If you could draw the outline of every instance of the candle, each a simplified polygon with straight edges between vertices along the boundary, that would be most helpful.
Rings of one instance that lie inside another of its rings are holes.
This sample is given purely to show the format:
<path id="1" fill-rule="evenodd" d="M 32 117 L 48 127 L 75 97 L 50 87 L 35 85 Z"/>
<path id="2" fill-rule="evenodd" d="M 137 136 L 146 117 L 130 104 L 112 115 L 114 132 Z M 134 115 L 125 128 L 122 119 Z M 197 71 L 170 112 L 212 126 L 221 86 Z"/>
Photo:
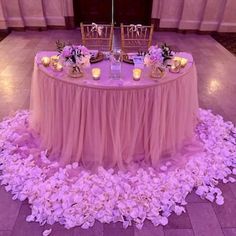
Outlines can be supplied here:
<path id="1" fill-rule="evenodd" d="M 99 80 L 100 78 L 101 73 L 101 69 L 99 68 L 93 68 L 92 71 L 92 76 L 94 80 Z"/>
<path id="2" fill-rule="evenodd" d="M 49 66 L 50 62 L 50 58 L 48 57 L 42 57 L 41 61 L 42 63 L 45 67 Z"/>
<path id="3" fill-rule="evenodd" d="M 62 71 L 63 70 L 63 66 L 59 63 L 57 63 L 56 68 L 57 71 Z"/>
<path id="4" fill-rule="evenodd" d="M 175 63 L 181 64 L 180 65 L 181 67 L 185 67 L 188 61 L 186 58 L 178 57 L 174 57 L 174 59 L 173 59 Z"/>
<path id="5" fill-rule="evenodd" d="M 170 70 L 169 68 L 170 72 L 177 73 L 180 71 L 180 67 L 175 65 L 171 65 L 171 66 Z"/>
<path id="6" fill-rule="evenodd" d="M 188 62 L 189 61 L 185 58 L 181 58 L 181 67 L 185 67 Z"/>
<path id="7" fill-rule="evenodd" d="M 58 62 L 59 60 L 59 56 L 55 55 L 54 55 L 52 56 L 51 57 L 51 62 Z"/>
<path id="8" fill-rule="evenodd" d="M 137 68 L 133 69 L 133 80 L 137 81 L 140 80 L 141 75 L 142 71 L 140 68 Z"/>

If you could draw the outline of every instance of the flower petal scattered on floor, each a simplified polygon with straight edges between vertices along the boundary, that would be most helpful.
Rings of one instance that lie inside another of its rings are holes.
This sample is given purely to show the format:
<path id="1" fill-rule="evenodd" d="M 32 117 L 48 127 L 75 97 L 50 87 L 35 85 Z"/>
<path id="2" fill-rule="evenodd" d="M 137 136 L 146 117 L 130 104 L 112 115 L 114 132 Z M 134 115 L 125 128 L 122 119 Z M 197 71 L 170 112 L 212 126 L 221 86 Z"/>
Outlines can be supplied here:
<path id="1" fill-rule="evenodd" d="M 51 234 L 52 230 L 53 229 L 48 229 L 50 230 L 44 230 L 43 232 L 43 236 L 47 236 Z"/>
<path id="2" fill-rule="evenodd" d="M 106 170 L 100 167 L 96 173 L 92 173 L 74 163 L 61 169 L 57 162 L 51 162 L 47 157 L 47 151 L 39 149 L 38 139 L 28 130 L 28 111 L 17 112 L 14 117 L 6 119 L 0 123 L 0 180 L 5 189 L 13 194 L 13 199 L 23 201 L 27 198 L 33 212 L 25 219 L 29 222 L 35 221 L 41 224 L 51 224 L 58 222 L 68 228 L 80 226 L 84 229 L 92 227 L 96 219 L 102 223 L 123 222 L 124 229 L 133 223 L 140 229 L 145 219 L 150 220 L 155 226 L 168 224 L 168 218 L 173 212 L 179 215 L 185 211 L 186 197 L 193 189 L 198 196 L 221 205 L 225 202 L 221 191 L 217 186 L 220 179 L 225 183 L 235 181 L 232 175 L 236 173 L 236 129 L 231 122 L 224 122 L 221 116 L 212 114 L 211 111 L 199 109 L 199 123 L 196 129 L 196 134 L 204 144 L 204 151 L 193 155 L 182 168 L 172 168 L 172 163 L 168 162 L 160 168 L 159 172 L 151 167 L 138 169 L 135 173 L 126 171 L 120 171 L 116 172 L 112 169 Z"/>

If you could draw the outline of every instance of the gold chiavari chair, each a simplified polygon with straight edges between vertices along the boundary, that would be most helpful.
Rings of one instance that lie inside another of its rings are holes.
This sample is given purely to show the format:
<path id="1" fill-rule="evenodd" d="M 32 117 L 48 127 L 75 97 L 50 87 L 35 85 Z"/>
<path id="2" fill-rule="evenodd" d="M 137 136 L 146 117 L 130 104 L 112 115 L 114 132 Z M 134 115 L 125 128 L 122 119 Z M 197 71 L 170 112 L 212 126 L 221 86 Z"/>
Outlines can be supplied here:
<path id="1" fill-rule="evenodd" d="M 131 24 L 132 25 L 127 25 L 121 24 L 121 47 L 123 52 L 130 52 L 143 51 L 147 51 L 150 46 L 151 46 L 154 27 L 153 23 L 151 26 L 144 26 L 139 24 L 135 25 Z"/>
<path id="2" fill-rule="evenodd" d="M 110 51 L 112 50 L 113 36 L 114 32 L 114 28 L 113 24 L 96 24 L 94 23 L 90 24 L 86 24 L 80 23 L 80 26 L 82 38 L 82 42 L 87 48 L 92 49 L 97 49 L 101 51 Z"/>

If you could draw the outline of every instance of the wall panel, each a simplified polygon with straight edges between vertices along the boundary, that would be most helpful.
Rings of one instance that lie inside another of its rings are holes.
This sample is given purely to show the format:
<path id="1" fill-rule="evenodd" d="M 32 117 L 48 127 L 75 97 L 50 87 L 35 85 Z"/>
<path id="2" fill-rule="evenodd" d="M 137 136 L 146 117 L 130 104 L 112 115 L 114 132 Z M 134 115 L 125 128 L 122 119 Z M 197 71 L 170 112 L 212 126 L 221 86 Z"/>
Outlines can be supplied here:
<path id="1" fill-rule="evenodd" d="M 162 7 L 160 11 L 160 27 L 163 28 L 178 28 L 179 26 L 179 22 L 181 18 L 183 7 L 184 0 L 165 0 L 167 1 L 162 1 L 162 4 L 160 4 L 160 7 Z"/>
<path id="2" fill-rule="evenodd" d="M 64 0 L 59 0 L 53 1 L 43 0 L 43 7 L 46 21 L 47 25 L 56 26 L 64 26 L 65 24 L 64 14 L 66 9 L 64 9 Z"/>
<path id="3" fill-rule="evenodd" d="M 4 11 L 4 9 L 3 5 L 2 0 L 0 0 L 0 30 L 6 30 L 7 28 L 7 24 L 6 17 Z"/>
<path id="4" fill-rule="evenodd" d="M 30 0 L 20 0 L 20 5 L 22 13 L 22 17 L 24 18 L 24 25 L 27 27 L 46 27 L 46 23 L 43 9 L 42 0 L 36 0 L 38 1 Z"/>
<path id="5" fill-rule="evenodd" d="M 200 27 L 200 30 L 203 31 L 217 31 L 221 20 L 224 13 L 224 11 L 226 0 L 216 0 L 218 1 L 212 0 L 207 0 L 207 1 L 203 17 Z"/>
<path id="6" fill-rule="evenodd" d="M 9 27 L 13 27 L 20 28 L 24 27 L 24 19 L 23 21 L 20 5 L 18 0 L 3 0 L 2 3 L 5 6 L 3 7 L 5 12 L 7 25 Z"/>
<path id="7" fill-rule="evenodd" d="M 179 25 L 179 29 L 184 30 L 195 30 L 199 29 L 201 24 L 202 18 L 204 14 L 206 4 L 207 0 L 197 0 L 199 1 L 193 0 L 184 0 L 183 9 L 181 19 Z"/>
<path id="8" fill-rule="evenodd" d="M 227 2 L 226 2 L 223 16 L 221 22 L 220 22 L 218 31 L 221 32 L 236 32 L 236 0 L 227 0 Z"/>
<path id="9" fill-rule="evenodd" d="M 218 31 L 221 32 L 236 32 L 236 0 L 153 0 L 152 15 L 152 19 L 159 19 L 155 22 L 160 22 L 160 28 L 174 28 L 182 30 Z M 73 5 L 73 0 L 0 0 L 0 29 L 14 28 L 35 27 L 58 26 L 66 26 L 66 21 L 73 25 L 74 18 Z"/>

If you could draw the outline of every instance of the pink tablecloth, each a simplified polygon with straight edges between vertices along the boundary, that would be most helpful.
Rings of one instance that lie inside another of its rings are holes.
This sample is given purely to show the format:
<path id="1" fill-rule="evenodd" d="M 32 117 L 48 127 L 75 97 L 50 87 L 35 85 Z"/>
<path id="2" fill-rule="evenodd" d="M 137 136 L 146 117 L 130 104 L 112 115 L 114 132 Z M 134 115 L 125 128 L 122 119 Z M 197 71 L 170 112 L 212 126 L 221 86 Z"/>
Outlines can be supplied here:
<path id="1" fill-rule="evenodd" d="M 87 74 L 84 78 L 76 79 L 70 78 L 63 72 L 56 72 L 49 68 L 45 68 L 39 63 L 42 56 L 56 54 L 52 52 L 41 52 L 36 55 L 31 93 L 31 127 L 41 135 L 42 146 L 48 150 L 52 157 L 57 157 L 62 164 L 79 162 L 88 168 L 101 165 L 106 167 L 123 166 L 135 161 L 143 160 L 155 167 L 158 163 L 159 159 L 167 154 L 173 154 L 182 147 L 185 142 L 191 141 L 196 123 L 196 115 L 198 107 L 196 69 L 190 54 L 185 54 L 189 59 L 188 65 L 178 75 L 167 72 L 163 78 L 157 82 L 153 81 L 148 75 L 148 71 L 144 69 L 141 81 L 135 83 L 132 79 L 132 72 L 133 66 L 126 64 L 122 64 L 122 80 L 109 80 L 109 62 L 105 61 L 92 65 L 92 67 L 100 67 L 102 71 L 101 81 L 93 81 L 90 75 L 91 68 L 87 70 Z"/>

